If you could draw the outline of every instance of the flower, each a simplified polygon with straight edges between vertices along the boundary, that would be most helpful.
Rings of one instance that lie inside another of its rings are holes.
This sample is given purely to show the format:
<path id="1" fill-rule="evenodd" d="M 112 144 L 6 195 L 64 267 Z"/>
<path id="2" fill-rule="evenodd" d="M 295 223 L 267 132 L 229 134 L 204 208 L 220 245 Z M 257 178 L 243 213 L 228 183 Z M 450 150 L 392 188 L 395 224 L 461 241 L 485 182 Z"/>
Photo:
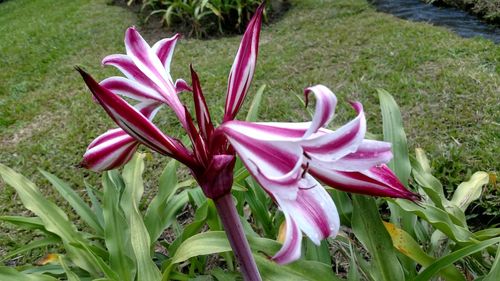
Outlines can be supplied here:
<path id="1" fill-rule="evenodd" d="M 216 199 L 229 193 L 232 185 L 236 153 L 252 175 L 275 201 L 284 213 L 286 221 L 286 234 L 283 247 L 273 258 L 277 263 L 288 263 L 300 257 L 300 245 L 303 231 L 315 244 L 327 237 L 335 236 L 339 228 L 339 217 L 332 199 L 317 180 L 335 188 L 356 193 L 411 199 L 417 198 L 405 188 L 385 164 L 392 158 L 390 143 L 365 139 L 366 123 L 362 105 L 357 102 L 351 103 L 357 115 L 353 120 L 333 132 L 324 127 L 332 120 L 337 102 L 336 96 L 322 84 L 305 89 L 306 104 L 312 93 L 316 100 L 315 113 L 311 122 L 295 123 L 256 123 L 234 120 L 249 89 L 255 69 L 263 8 L 262 4 L 250 22 L 243 37 L 229 75 L 224 117 L 220 126 L 215 128 L 203 94 L 197 73 L 191 68 L 192 88 L 182 79 L 173 82 L 170 73 L 170 63 L 178 35 L 160 41 L 150 47 L 133 26 L 127 30 L 125 36 L 126 55 L 110 55 L 103 60 L 103 64 L 117 67 L 128 78 L 118 77 L 107 78 L 98 84 L 86 71 L 77 68 L 97 101 L 120 128 L 109 131 L 95 139 L 87 148 L 82 165 L 94 171 L 101 171 L 116 168 L 128 162 L 138 146 L 142 144 L 161 154 L 172 157 L 186 165 L 209 198 Z M 159 109 L 165 104 L 173 110 L 190 139 L 193 149 L 188 149 L 182 142 L 165 134 L 156 127 L 152 121 Z M 177 95 L 182 91 L 192 91 L 195 110 L 196 126 L 188 109 L 183 105 Z M 137 104 L 132 106 L 120 96 L 136 100 Z"/>

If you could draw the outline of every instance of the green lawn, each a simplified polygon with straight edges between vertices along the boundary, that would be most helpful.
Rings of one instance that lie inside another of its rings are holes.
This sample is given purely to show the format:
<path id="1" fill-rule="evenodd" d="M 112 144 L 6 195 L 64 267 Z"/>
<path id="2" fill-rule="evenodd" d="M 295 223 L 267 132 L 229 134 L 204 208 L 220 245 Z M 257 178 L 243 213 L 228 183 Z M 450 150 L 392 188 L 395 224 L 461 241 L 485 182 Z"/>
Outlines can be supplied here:
<path id="1" fill-rule="evenodd" d="M 334 1 L 296 0 L 291 10 L 279 21 L 263 28 L 257 69 L 251 93 L 263 84 L 268 84 L 260 117 L 264 120 L 284 121 L 303 120 L 306 116 L 295 95 L 301 95 L 304 87 L 319 83 L 327 85 L 337 94 L 340 101 L 336 124 L 340 124 L 354 115 L 346 105 L 348 100 L 356 99 L 363 102 L 369 119 L 368 129 L 373 133 L 381 134 L 381 116 L 375 89 L 383 88 L 392 93 L 402 108 L 404 120 L 411 147 L 421 147 L 428 151 L 437 174 L 450 190 L 475 170 L 499 171 L 500 137 L 500 64 L 500 47 L 484 39 L 463 39 L 444 28 L 401 20 L 386 14 L 378 13 L 363 0 L 349 1 Z M 93 184 L 99 176 L 77 167 L 88 143 L 113 125 L 102 109 L 96 105 L 73 67 L 79 64 L 99 79 L 118 73 L 115 69 L 100 67 L 100 60 L 108 54 L 124 52 L 123 34 L 127 26 L 138 24 L 136 16 L 124 8 L 106 5 L 107 0 L 77 0 L 61 2 L 56 0 L 17 0 L 0 3 L 0 161 L 28 176 L 50 193 L 50 188 L 37 172 L 38 168 L 47 170 L 73 183 L 76 190 L 82 187 L 84 178 Z M 199 74 L 212 113 L 221 116 L 228 74 L 240 36 L 206 41 L 183 39 L 178 43 L 172 66 L 173 78 L 189 78 L 189 64 L 193 63 Z M 24 211 L 11 189 L 0 182 L 0 214 L 18 214 Z M 4 227 L 0 233 L 0 253 L 31 238 Z M 165 131 L 176 135 L 178 125 L 172 115 L 163 110 L 156 120 Z M 148 166 L 152 178 L 159 173 L 166 160 L 154 155 Z M 493 190 L 494 186 L 488 186 L 490 201 L 482 203 L 483 208 L 499 208 L 500 199 Z M 147 33 L 146 38 L 152 43 L 161 38 L 157 34 Z M 154 179 L 148 184 L 154 187 Z"/>

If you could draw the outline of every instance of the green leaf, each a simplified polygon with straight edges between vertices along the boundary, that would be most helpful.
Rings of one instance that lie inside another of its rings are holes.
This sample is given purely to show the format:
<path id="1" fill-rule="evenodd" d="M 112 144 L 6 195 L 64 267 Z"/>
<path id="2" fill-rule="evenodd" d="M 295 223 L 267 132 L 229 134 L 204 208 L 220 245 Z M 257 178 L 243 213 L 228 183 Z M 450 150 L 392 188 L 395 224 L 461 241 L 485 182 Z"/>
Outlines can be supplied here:
<path id="1" fill-rule="evenodd" d="M 415 261 L 424 267 L 426 267 L 433 263 L 436 260 L 434 258 L 423 251 L 420 246 L 408 233 L 403 230 L 398 228 L 393 224 L 385 222 L 383 223 L 392 239 L 393 245 L 398 251 Z M 448 266 L 441 271 L 440 274 L 445 280 L 454 281 L 465 280 L 464 276 L 453 266 Z"/>
<path id="2" fill-rule="evenodd" d="M 341 224 L 350 227 L 351 225 L 351 220 L 353 209 L 351 198 L 349 197 L 347 193 L 342 191 L 331 188 L 327 188 L 327 190 L 330 195 L 334 201 L 341 221 Z"/>
<path id="3" fill-rule="evenodd" d="M 9 280 L 16 281 L 58 281 L 58 279 L 52 277 L 47 275 L 39 274 L 25 274 L 17 271 L 13 268 L 10 267 L 0 266 L 0 280 L 11 281 Z"/>
<path id="4" fill-rule="evenodd" d="M 126 281 L 134 280 L 133 279 L 136 273 L 136 269 L 134 265 L 134 260 L 130 240 L 130 230 L 129 225 L 121 208 L 119 203 L 120 199 L 120 187 L 115 186 L 111 180 L 109 171 L 102 174 L 103 198 L 102 206 L 104 222 L 104 232 L 105 242 L 109 255 L 109 261 L 110 265 L 115 271 L 121 280 Z"/>
<path id="5" fill-rule="evenodd" d="M 137 268 L 137 280 L 145 280 L 152 281 L 161 280 L 162 278 L 161 274 L 152 259 L 150 252 L 150 248 L 151 244 L 149 234 L 145 226 L 139 211 L 138 205 L 144 189 L 142 177 L 142 174 L 144 170 L 144 154 L 136 153 L 129 163 L 124 167 L 123 174 L 123 178 L 126 186 L 121 203 L 123 210 L 128 217 L 131 231 L 130 232 L 131 243 L 136 260 Z"/>
<path id="6" fill-rule="evenodd" d="M 330 266 L 319 262 L 300 260 L 285 266 L 278 265 L 267 257 L 260 254 L 254 254 L 259 269 L 264 280 L 308 280 L 312 281 L 333 280 L 340 280 L 333 275 Z M 182 262 L 196 256 L 232 251 L 224 231 L 211 231 L 195 235 L 184 241 L 172 258 L 172 265 L 178 263 Z M 272 255 L 282 246 L 278 242 L 268 239 L 251 236 L 246 238 L 248 238 L 251 246 L 254 251 L 263 252 L 267 255 Z"/>
<path id="7" fill-rule="evenodd" d="M 299 281 L 340 281 L 341 279 L 335 276 L 329 266 L 320 262 L 300 260 L 290 264 L 282 266 L 278 265 L 267 257 L 256 253 L 254 256 L 263 280 L 270 281 L 296 280 Z"/>
<path id="8" fill-rule="evenodd" d="M 36 217 L 32 217 L 12 216 L 0 216 L 0 220 L 11 223 L 22 228 L 32 230 L 41 230 L 46 232 L 44 223 L 40 218 Z"/>
<path id="9" fill-rule="evenodd" d="M 457 206 L 464 212 L 471 202 L 478 199 L 481 195 L 482 190 L 482 186 L 488 184 L 489 180 L 489 173 L 479 171 L 479 172 L 474 173 L 471 177 L 469 181 L 463 182 L 458 186 L 453 195 L 451 202 Z"/>
<path id="10" fill-rule="evenodd" d="M 490 246 L 500 242 L 500 237 L 490 239 L 479 243 L 464 247 L 449 254 L 437 260 L 420 273 L 413 281 L 425 281 L 429 280 L 437 273 L 444 268 L 451 265 L 455 262 L 465 257 L 480 251 Z"/>
<path id="11" fill-rule="evenodd" d="M 305 259 L 307 260 L 320 262 L 327 265 L 331 266 L 332 264 L 329 248 L 329 246 L 327 240 L 323 240 L 319 246 L 315 245 L 310 239 L 305 239 L 304 256 Z"/>
<path id="12" fill-rule="evenodd" d="M 489 273 L 484 277 L 483 281 L 496 281 L 500 275 L 500 247 L 497 247 L 497 252 L 493 264 Z"/>
<path id="13" fill-rule="evenodd" d="M 214 276 L 217 281 L 236 281 L 239 275 L 240 274 L 238 274 L 234 272 L 229 272 L 225 271 L 220 268 L 215 268 L 210 272 L 212 276 Z"/>
<path id="14" fill-rule="evenodd" d="M 404 186 L 408 187 L 408 181 L 410 177 L 411 170 L 411 166 L 409 158 L 406 135 L 404 129 L 401 114 L 398 106 L 393 97 L 386 91 L 382 89 L 377 90 L 379 97 L 383 123 L 383 129 L 384 141 L 390 142 L 392 145 L 393 158 L 388 164 L 389 168 L 393 171 Z M 416 216 L 408 213 L 391 203 L 388 204 L 391 211 L 391 221 L 400 226 L 414 237 L 414 226 L 416 222 Z M 413 267 L 413 265 L 407 265 L 406 267 L 408 271 L 410 266 Z"/>
<path id="15" fill-rule="evenodd" d="M 191 185 L 193 181 L 186 181 L 180 184 L 178 182 L 176 174 L 178 165 L 176 160 L 171 160 L 167 165 L 159 179 L 159 187 L 157 195 L 153 198 L 146 211 L 144 218 L 144 222 L 148 231 L 152 243 L 158 239 L 166 227 L 167 228 L 171 224 L 180 209 L 186 205 L 188 201 L 188 196 L 186 192 L 184 192 L 178 195 L 173 195 L 179 188 Z"/>
<path id="16" fill-rule="evenodd" d="M 72 243 L 87 243 L 76 229 L 76 228 L 69 220 L 65 213 L 56 205 L 53 202 L 46 200 L 34 184 L 23 176 L 17 173 L 4 165 L 0 164 L 0 175 L 4 181 L 15 189 L 24 205 L 28 209 L 38 216 L 44 223 L 46 230 L 55 234 L 60 237 L 63 242 L 69 256 L 75 264 L 91 273 L 93 275 L 97 275 L 96 268 L 96 264 L 92 263 L 93 258 L 89 252 L 71 246 Z"/>
<path id="17" fill-rule="evenodd" d="M 72 271 L 71 270 L 67 264 L 63 256 L 60 255 L 59 258 L 59 262 L 63 268 L 66 274 L 67 280 L 68 281 L 81 281 L 77 274 Z"/>
<path id="18" fill-rule="evenodd" d="M 257 121 L 257 120 L 259 109 L 261 102 L 263 93 L 266 87 L 264 83 L 257 91 L 253 99 L 246 117 L 246 121 L 253 122 Z"/>
<path id="19" fill-rule="evenodd" d="M 417 161 L 413 163 L 413 167 L 412 171 L 413 177 L 418 184 L 422 187 L 424 191 L 429 197 L 434 204 L 439 208 L 445 210 L 445 205 L 447 205 L 448 201 L 445 197 L 442 185 L 438 179 L 431 174 L 429 165 L 425 153 L 422 149 L 416 148 L 416 157 Z"/>
<path id="20" fill-rule="evenodd" d="M 190 258 L 198 256 L 231 251 L 231 248 L 223 231 L 209 231 L 211 232 L 206 232 L 195 235 L 185 240 L 180 246 L 177 250 L 172 258 L 172 264 L 176 264 L 187 260 Z"/>
<path id="21" fill-rule="evenodd" d="M 474 231 L 474 236 L 480 241 L 496 237 L 500 236 L 500 228 L 488 228 L 483 230 L 482 230 L 475 232 Z"/>
<path id="22" fill-rule="evenodd" d="M 408 180 L 410 176 L 411 168 L 408 151 L 406 135 L 404 129 L 401 114 L 398 106 L 393 97 L 386 91 L 382 89 L 377 89 L 379 97 L 383 121 L 383 129 L 384 141 L 392 142 L 393 160 L 387 164 L 395 173 L 401 182 L 406 186 L 408 186 Z"/>
<path id="23" fill-rule="evenodd" d="M 375 201 L 371 198 L 359 195 L 352 195 L 353 203 L 352 226 L 354 234 L 366 248 L 372 257 L 373 271 L 372 273 L 376 280 L 404 280 L 403 270 L 398 260 L 392 244 L 392 241 L 383 224 L 380 218 Z"/>
<path id="24" fill-rule="evenodd" d="M 446 212 L 434 206 L 423 203 L 422 202 L 420 206 L 408 201 L 400 199 L 392 200 L 390 201 L 394 202 L 403 209 L 407 211 L 415 214 L 422 219 L 427 221 L 429 223 L 434 227 L 442 232 L 448 236 L 448 237 L 457 242 L 462 242 L 466 243 L 471 241 L 472 233 L 467 229 L 458 225 L 454 221 L 450 215 Z"/>
<path id="25" fill-rule="evenodd" d="M 26 245 L 19 247 L 5 255 L 4 255 L 0 258 L 0 262 L 8 259 L 12 257 L 36 248 L 39 248 L 44 247 L 50 245 L 57 244 L 61 242 L 59 238 L 55 236 L 49 236 L 44 238 L 36 240 L 35 240 Z"/>
<path id="26" fill-rule="evenodd" d="M 52 174 L 40 169 L 40 172 L 50 181 L 52 185 L 58 192 L 70 205 L 80 217 L 84 221 L 95 231 L 97 235 L 102 236 L 104 231 L 95 214 L 91 209 L 84 201 L 68 184 Z"/>

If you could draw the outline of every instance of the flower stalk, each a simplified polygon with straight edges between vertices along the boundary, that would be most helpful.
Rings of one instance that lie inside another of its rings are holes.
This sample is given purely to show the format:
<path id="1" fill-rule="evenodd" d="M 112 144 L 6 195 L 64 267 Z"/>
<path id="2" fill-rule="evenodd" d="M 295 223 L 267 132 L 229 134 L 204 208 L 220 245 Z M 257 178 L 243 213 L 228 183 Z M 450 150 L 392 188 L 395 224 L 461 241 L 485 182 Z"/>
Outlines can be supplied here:
<path id="1" fill-rule="evenodd" d="M 222 222 L 231 247 L 239 264 L 242 275 L 245 281 L 258 281 L 262 280 L 256 264 L 251 252 L 249 244 L 245 236 L 240 219 L 233 201 L 231 193 L 228 193 L 214 200 L 215 205 L 219 216 Z"/>

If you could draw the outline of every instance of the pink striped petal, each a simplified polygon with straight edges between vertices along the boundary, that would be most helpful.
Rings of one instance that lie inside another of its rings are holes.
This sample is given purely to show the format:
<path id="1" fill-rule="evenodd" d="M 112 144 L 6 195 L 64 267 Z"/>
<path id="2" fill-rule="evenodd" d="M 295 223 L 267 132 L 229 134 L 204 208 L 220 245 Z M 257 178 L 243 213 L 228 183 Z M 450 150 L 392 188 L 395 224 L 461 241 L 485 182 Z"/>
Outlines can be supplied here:
<path id="1" fill-rule="evenodd" d="M 391 143 L 381 141 L 367 140 L 366 139 L 361 142 L 356 151 L 345 156 L 337 160 L 331 161 L 320 161 L 318 164 L 328 168 L 340 171 L 361 171 L 368 170 L 375 166 L 387 163 L 392 159 Z"/>
<path id="2" fill-rule="evenodd" d="M 232 129 L 231 122 L 227 122 L 221 128 L 229 141 L 249 171 L 259 183 L 271 193 L 280 195 L 290 199 L 295 198 L 297 190 L 297 183 L 300 179 L 302 171 L 301 167 L 303 162 L 302 150 L 298 144 L 287 142 L 279 142 L 264 141 L 242 133 Z"/>
<path id="3" fill-rule="evenodd" d="M 299 190 L 295 200 L 286 199 L 275 196 L 276 201 L 283 212 L 291 214 L 298 226 L 315 244 L 319 245 L 322 239 L 335 236 L 337 235 L 340 225 L 338 213 L 332 199 L 319 182 L 309 175 L 307 173 L 299 183 Z"/>
<path id="4" fill-rule="evenodd" d="M 343 191 L 368 195 L 398 198 L 403 198 L 413 200 L 418 199 L 418 195 L 416 195 L 407 190 L 399 181 L 390 169 L 385 165 L 373 167 L 367 171 L 357 172 L 353 172 L 339 171 L 323 167 L 312 161 L 309 166 L 309 173 L 326 184 L 332 187 Z"/>
<path id="5" fill-rule="evenodd" d="M 170 77 L 165 71 L 163 66 L 159 58 L 135 28 L 133 27 L 127 29 L 125 36 L 125 45 L 127 54 L 139 69 L 143 73 L 161 89 L 166 91 L 167 95 L 176 93 Z"/>
<path id="6" fill-rule="evenodd" d="M 177 41 L 180 37 L 180 34 L 176 34 L 172 37 L 163 39 L 154 44 L 152 47 L 153 52 L 157 55 L 159 59 L 162 63 L 168 75 L 169 73 L 170 75 L 170 65 L 172 58 L 173 52 Z"/>
<path id="7" fill-rule="evenodd" d="M 250 86 L 254 73 L 258 51 L 258 47 L 261 25 L 262 14 L 265 6 L 261 4 L 250 21 L 244 34 L 234 61 L 228 79 L 228 88 L 226 98 L 224 121 L 233 120 L 238 112 Z"/>
<path id="8" fill-rule="evenodd" d="M 198 76 L 194 70 L 191 65 L 190 67 L 192 79 L 193 91 L 193 98 L 195 107 L 196 115 L 196 119 L 198 123 L 199 129 L 200 132 L 205 141 L 208 141 L 214 129 L 211 119 L 210 113 L 208 108 L 203 94 Z"/>
<path id="9" fill-rule="evenodd" d="M 133 80 L 121 77 L 111 77 L 105 79 L 99 83 L 101 86 L 111 91 L 116 94 L 128 97 L 139 101 L 150 100 L 154 100 L 164 102 L 165 100 L 161 94 L 155 90 Z"/>
<path id="10" fill-rule="evenodd" d="M 300 143 L 308 155 L 314 158 L 324 161 L 332 161 L 337 160 L 346 155 L 355 152 L 364 138 L 366 131 L 366 121 L 362 105 L 356 101 L 352 105 L 359 115 L 357 117 L 338 129 L 325 134 L 321 132 L 321 136 L 309 138 Z M 327 132 L 327 130 L 323 130 L 323 132 Z"/>
<path id="11" fill-rule="evenodd" d="M 139 144 L 135 139 L 131 137 L 120 128 L 108 131 L 94 140 L 88 147 L 83 157 L 83 161 L 81 163 L 82 167 L 98 172 L 117 168 L 123 165 L 129 161 L 135 152 Z"/>
<path id="12" fill-rule="evenodd" d="M 152 82 L 135 64 L 133 60 L 129 56 L 121 54 L 113 54 L 115 55 L 110 55 L 106 57 L 102 60 L 102 65 L 108 65 L 113 66 L 120 70 L 125 76 L 131 80 L 137 81 L 139 83 L 150 88 L 158 90 L 157 85 Z"/>
<path id="13" fill-rule="evenodd" d="M 175 85 L 176 93 L 179 93 L 185 91 L 192 92 L 193 90 L 185 80 L 181 79 L 177 79 L 175 82 Z"/>
<path id="14" fill-rule="evenodd" d="M 184 107 L 178 98 L 175 86 L 169 73 L 166 72 L 162 63 L 157 55 L 150 47 L 137 31 L 135 28 L 132 27 L 127 29 L 125 36 L 125 45 L 127 52 L 127 54 L 141 72 L 145 75 L 158 87 L 159 91 L 164 97 L 167 103 L 176 114 L 184 128 L 187 130 L 189 129 L 188 121 L 186 119 Z"/>
<path id="15" fill-rule="evenodd" d="M 282 247 L 272 258 L 276 263 L 281 264 L 286 264 L 294 261 L 300 258 L 301 254 L 301 248 L 302 234 L 297 224 L 289 213 L 285 213 L 286 227 L 285 239 Z"/>
<path id="16" fill-rule="evenodd" d="M 78 69 L 88 87 L 104 109 L 113 120 L 127 133 L 145 145 L 162 154 L 171 156 L 188 165 L 196 165 L 189 152 L 179 141 L 165 135 L 138 110 L 130 105 L 121 98 L 105 88 L 101 87 L 91 76 L 82 70 Z"/>
<path id="17" fill-rule="evenodd" d="M 232 120 L 224 123 L 223 127 L 227 127 L 231 130 L 238 133 L 238 134 L 252 136 L 250 137 L 264 141 L 279 141 L 300 142 L 306 130 L 310 127 L 310 123 L 280 123 L 276 122 L 260 123 Z"/>
<path id="18" fill-rule="evenodd" d="M 322 85 L 317 85 L 312 87 L 306 88 L 304 92 L 305 93 L 306 105 L 307 106 L 309 98 L 310 93 L 314 93 L 316 100 L 316 104 L 314 116 L 311 125 L 302 138 L 306 138 L 318 131 L 321 127 L 325 127 L 333 118 L 337 101 L 335 94 L 326 87 Z"/>

